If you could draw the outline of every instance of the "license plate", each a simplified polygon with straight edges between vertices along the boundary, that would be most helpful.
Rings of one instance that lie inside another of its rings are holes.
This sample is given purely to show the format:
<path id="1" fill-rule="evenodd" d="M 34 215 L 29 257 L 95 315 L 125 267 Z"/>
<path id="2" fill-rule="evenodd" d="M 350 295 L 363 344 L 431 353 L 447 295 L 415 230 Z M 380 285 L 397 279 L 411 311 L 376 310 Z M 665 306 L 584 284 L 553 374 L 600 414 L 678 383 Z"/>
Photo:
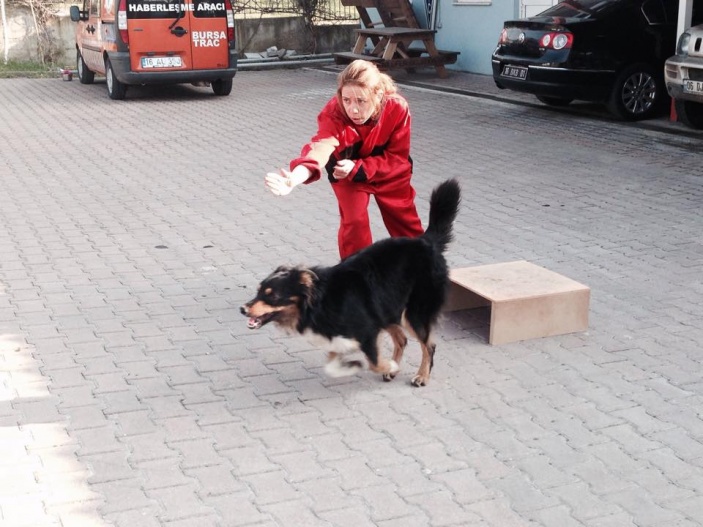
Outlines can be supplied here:
<path id="1" fill-rule="evenodd" d="M 141 57 L 141 64 L 142 68 L 172 68 L 181 67 L 182 65 L 181 57 L 176 56 L 172 57 Z"/>
<path id="2" fill-rule="evenodd" d="M 501 76 L 512 78 L 520 80 L 525 80 L 527 76 L 528 68 L 519 66 L 505 65 L 501 73 Z"/>
<path id="3" fill-rule="evenodd" d="M 690 93 L 703 94 L 703 81 L 696 81 L 687 79 L 683 79 L 683 91 L 686 93 Z"/>

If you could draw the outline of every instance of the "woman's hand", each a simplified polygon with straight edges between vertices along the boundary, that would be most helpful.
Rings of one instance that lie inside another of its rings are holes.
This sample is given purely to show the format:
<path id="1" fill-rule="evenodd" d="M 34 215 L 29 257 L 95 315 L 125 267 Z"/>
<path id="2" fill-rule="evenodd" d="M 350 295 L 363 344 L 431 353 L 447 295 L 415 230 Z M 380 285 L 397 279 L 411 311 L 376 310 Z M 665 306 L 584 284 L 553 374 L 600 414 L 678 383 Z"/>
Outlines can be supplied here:
<path id="1" fill-rule="evenodd" d="M 292 181 L 287 171 L 281 169 L 280 173 L 272 172 L 267 173 L 265 177 L 265 185 L 273 194 L 281 196 L 289 194 L 293 189 Z"/>
<path id="2" fill-rule="evenodd" d="M 347 159 L 343 159 L 338 161 L 333 170 L 333 177 L 338 180 L 346 178 L 351 172 L 354 169 L 355 163 L 353 160 Z"/>
<path id="3" fill-rule="evenodd" d="M 265 177 L 265 185 L 273 194 L 281 196 L 289 194 L 293 188 L 307 180 L 311 176 L 309 169 L 301 165 L 292 171 L 288 171 L 284 169 L 280 169 L 279 173 L 273 172 L 267 173 Z"/>

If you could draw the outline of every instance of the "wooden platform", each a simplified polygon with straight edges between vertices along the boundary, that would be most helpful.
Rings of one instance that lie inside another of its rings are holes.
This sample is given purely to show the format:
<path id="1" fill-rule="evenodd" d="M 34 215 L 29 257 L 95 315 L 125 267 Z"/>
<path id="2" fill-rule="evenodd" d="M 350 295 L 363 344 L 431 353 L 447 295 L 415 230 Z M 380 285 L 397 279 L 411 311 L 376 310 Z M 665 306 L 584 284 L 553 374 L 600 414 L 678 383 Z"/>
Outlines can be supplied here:
<path id="1" fill-rule="evenodd" d="M 450 270 L 451 290 L 444 311 L 453 311 L 490 306 L 489 343 L 493 345 L 581 331 L 588 329 L 588 314 L 591 290 L 586 286 L 549 270 L 525 261 L 510 262 L 455 269 Z"/>

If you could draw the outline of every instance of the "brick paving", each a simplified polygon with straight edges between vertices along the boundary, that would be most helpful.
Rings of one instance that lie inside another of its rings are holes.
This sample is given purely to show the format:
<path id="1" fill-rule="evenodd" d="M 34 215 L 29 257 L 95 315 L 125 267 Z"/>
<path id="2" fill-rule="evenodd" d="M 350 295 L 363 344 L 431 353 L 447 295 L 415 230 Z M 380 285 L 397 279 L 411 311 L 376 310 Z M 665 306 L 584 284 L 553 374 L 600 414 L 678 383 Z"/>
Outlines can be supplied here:
<path id="1" fill-rule="evenodd" d="M 324 181 L 279 199 L 263 190 L 263 173 L 285 163 L 313 131 L 315 114 L 335 87 L 329 70 L 240 71 L 231 97 L 218 98 L 202 87 L 133 88 L 124 102 L 109 101 L 104 85 L 85 86 L 74 81 L 13 79 L 0 81 L 0 452 L 0 525 L 9 527 L 396 526 L 694 527 L 703 524 L 703 437 L 702 402 L 703 284 L 701 134 L 664 119 L 642 124 L 619 124 L 591 107 L 558 112 L 494 90 L 489 78 L 455 73 L 441 84 L 426 73 L 401 78 L 414 115 L 413 153 L 420 212 L 425 219 L 430 189 L 447 177 L 458 177 L 465 191 L 449 259 L 453 267 L 526 259 L 589 285 L 593 291 L 588 332 L 489 347 L 485 312 L 456 313 L 442 320 L 432 383 L 418 390 L 408 384 L 421 355 L 412 341 L 401 374 L 391 384 L 366 371 L 345 380 L 325 377 L 323 354 L 301 337 L 283 334 L 272 327 L 250 332 L 237 308 L 271 269 L 281 263 L 334 263 L 336 256 L 336 205 Z M 372 209 L 375 235 L 384 236 L 378 214 Z"/>

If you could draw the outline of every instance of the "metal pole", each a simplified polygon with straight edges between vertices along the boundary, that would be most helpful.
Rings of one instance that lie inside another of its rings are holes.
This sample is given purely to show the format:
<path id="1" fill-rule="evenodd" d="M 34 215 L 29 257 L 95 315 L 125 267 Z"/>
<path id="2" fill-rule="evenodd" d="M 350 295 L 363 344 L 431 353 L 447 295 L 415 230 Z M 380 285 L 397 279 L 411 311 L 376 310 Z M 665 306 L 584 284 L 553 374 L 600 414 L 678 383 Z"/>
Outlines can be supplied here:
<path id="1" fill-rule="evenodd" d="M 677 28 L 677 43 L 678 39 L 685 30 L 689 28 L 691 24 L 692 14 L 693 0 L 680 0 L 679 3 L 678 19 Z M 672 50 L 672 54 L 673 54 L 675 50 Z"/>

